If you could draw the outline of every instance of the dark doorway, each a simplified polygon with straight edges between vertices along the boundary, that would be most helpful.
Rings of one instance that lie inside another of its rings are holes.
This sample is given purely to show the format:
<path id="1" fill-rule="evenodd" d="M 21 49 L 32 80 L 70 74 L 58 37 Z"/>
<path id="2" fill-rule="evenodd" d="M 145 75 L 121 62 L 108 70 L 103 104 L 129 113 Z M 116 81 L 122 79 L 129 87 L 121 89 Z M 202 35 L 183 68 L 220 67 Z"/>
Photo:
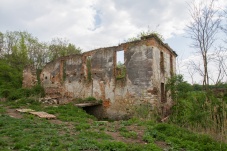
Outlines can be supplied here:
<path id="1" fill-rule="evenodd" d="M 161 102 L 166 102 L 165 91 L 165 87 L 164 83 L 161 83 Z"/>
<path id="2" fill-rule="evenodd" d="M 104 112 L 105 114 L 102 104 L 99 105 L 89 106 L 83 107 L 83 111 L 84 110 L 89 114 L 94 116 L 99 120 L 105 118 Z"/>

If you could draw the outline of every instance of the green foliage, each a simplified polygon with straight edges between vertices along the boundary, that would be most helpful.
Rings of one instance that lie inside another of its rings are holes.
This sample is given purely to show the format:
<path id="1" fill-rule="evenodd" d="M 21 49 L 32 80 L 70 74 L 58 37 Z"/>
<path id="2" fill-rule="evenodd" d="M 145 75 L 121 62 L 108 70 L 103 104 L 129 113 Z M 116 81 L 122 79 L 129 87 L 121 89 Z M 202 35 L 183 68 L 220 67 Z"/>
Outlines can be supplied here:
<path id="1" fill-rule="evenodd" d="M 13 67 L 9 64 L 8 65 L 7 60 L 1 59 L 0 60 L 0 96 L 5 97 L 7 97 L 12 90 L 15 89 L 20 88 L 22 85 L 22 72 L 19 71 Z"/>
<path id="2" fill-rule="evenodd" d="M 174 75 L 170 78 L 169 78 L 167 82 L 165 87 L 167 92 L 170 91 L 170 92 L 172 99 L 176 101 L 178 97 L 179 97 L 183 96 L 182 97 L 188 92 L 192 90 L 192 86 L 190 84 L 183 80 L 183 76 L 181 75 Z"/>
<path id="3" fill-rule="evenodd" d="M 124 64 L 120 63 L 118 63 L 116 69 L 117 73 L 116 78 L 116 80 L 124 79 L 126 76 L 126 68 Z"/>
<path id="4" fill-rule="evenodd" d="M 87 114 L 81 109 L 76 107 L 71 104 L 61 106 L 55 107 L 46 107 L 44 108 L 40 106 L 39 110 L 42 110 L 56 115 L 59 120 L 66 121 L 59 124 L 54 124 L 46 120 L 42 120 L 34 116 L 24 114 L 22 119 L 12 118 L 6 115 L 0 115 L 0 150 L 6 150 L 10 148 L 12 150 L 107 150 L 121 150 L 125 151 L 128 150 L 160 150 L 156 145 L 152 144 L 145 145 L 133 144 L 129 144 L 122 142 L 114 141 L 112 137 L 103 131 L 99 131 L 98 127 L 102 125 L 103 127 L 108 125 L 102 124 L 95 128 L 91 126 L 92 122 L 95 118 Z M 20 99 L 17 103 L 24 107 L 34 109 L 35 106 L 32 106 L 32 100 L 24 100 Z M 72 127 L 73 124 L 76 127 Z"/>
<path id="5" fill-rule="evenodd" d="M 75 98 L 73 99 L 73 103 L 102 103 L 102 100 L 98 100 L 95 98 L 91 96 L 88 97 L 84 99 L 80 98 Z"/>
<path id="6" fill-rule="evenodd" d="M 152 139 L 164 141 L 171 145 L 172 149 L 177 150 L 198 150 L 202 151 L 211 150 L 223 150 L 223 151 L 227 149 L 227 145 L 225 144 L 220 144 L 212 139 L 206 135 L 201 135 L 195 134 L 187 130 L 177 127 L 173 125 L 165 124 L 158 124 L 152 127 L 148 127 L 144 137 L 147 141 L 153 141 Z"/>
<path id="7" fill-rule="evenodd" d="M 221 135 L 221 137 L 226 137 L 222 135 L 225 132 L 226 128 L 224 122 L 226 119 L 226 103 L 227 99 L 225 97 L 219 98 L 218 98 L 211 92 L 196 91 L 194 92 L 188 92 L 186 97 L 182 98 L 179 98 L 172 108 L 172 113 L 170 117 L 170 121 L 180 126 L 192 129 L 198 131 L 205 131 L 209 129 L 216 132 L 218 134 L 216 135 Z"/>
<path id="8" fill-rule="evenodd" d="M 9 64 L 15 68 L 20 71 L 22 71 L 25 66 L 30 64 L 37 60 L 37 59 L 34 54 L 33 49 L 36 49 L 32 46 L 35 46 L 34 42 L 35 40 L 37 44 L 36 38 L 32 37 L 32 35 L 26 32 L 20 32 L 17 31 L 13 32 L 6 32 L 4 35 L 4 40 L 6 48 L 5 48 L 6 50 L 4 54 L 3 55 L 4 59 L 6 59 Z"/>
<path id="9" fill-rule="evenodd" d="M 56 107 L 49 107 L 45 108 L 45 112 L 46 111 L 49 113 L 54 114 L 58 114 L 58 119 L 63 120 L 61 121 L 65 121 L 80 122 L 78 123 L 82 122 L 86 122 L 86 119 L 91 118 L 91 119 L 95 119 L 96 118 L 88 114 L 83 110 L 75 106 L 71 103 L 69 104 L 63 105 Z"/>
<path id="10" fill-rule="evenodd" d="M 214 85 L 210 85 L 207 87 L 211 90 L 216 90 L 214 89 L 220 90 L 227 89 L 227 84 L 225 83 L 218 83 Z M 193 86 L 193 90 L 196 91 L 203 91 L 203 85 L 195 84 L 191 85 Z"/>
<path id="11" fill-rule="evenodd" d="M 6 112 L 6 109 L 2 107 L 0 107 L 0 115 Z"/>
<path id="12" fill-rule="evenodd" d="M 42 71 L 41 69 L 37 69 L 36 72 L 37 79 L 38 81 L 38 85 L 42 84 L 41 83 L 40 79 L 40 75 Z"/>
<path id="13" fill-rule="evenodd" d="M 18 119 L 7 116 L 2 106 L 0 106 L 0 150 L 6 150 L 10 148 L 12 150 L 107 150 L 126 151 L 143 150 L 147 151 L 176 150 L 226 150 L 227 145 L 219 143 L 213 140 L 209 136 L 194 134 L 189 131 L 170 124 L 156 124 L 152 121 L 142 121 L 139 119 L 134 118 L 127 121 L 117 121 L 115 122 L 93 121 L 96 120 L 93 116 L 86 114 L 86 112 L 81 109 L 76 107 L 72 104 L 57 106 L 42 107 L 38 102 L 35 104 L 34 100 L 30 99 L 20 99 L 15 104 L 15 101 L 7 102 L 0 102 L 3 105 L 14 105 L 19 104 L 17 107 L 31 108 L 32 109 L 43 111 L 56 115 L 58 120 L 62 122 L 58 124 L 54 124 L 50 121 L 44 119 L 40 119 L 35 116 L 32 116 L 28 114 L 23 114 L 23 119 Z M 113 138 L 105 132 L 105 128 L 100 132 L 100 127 L 106 127 L 107 130 L 109 126 L 115 126 L 115 132 L 119 132 L 124 137 L 132 139 L 138 139 L 138 135 L 136 129 L 139 130 L 137 125 L 141 125 L 141 129 L 146 129 L 143 136 L 143 140 L 147 142 L 146 144 L 126 143 L 113 140 Z M 162 141 L 168 148 L 158 148 L 155 141 Z M 135 131 L 129 130 L 128 127 L 134 127 Z"/>
<path id="14" fill-rule="evenodd" d="M 38 40 L 35 38 L 30 34 L 26 32 L 20 32 L 14 31 L 16 32 L 7 32 L 4 34 L 2 34 L 3 41 L 5 48 L 5 50 L 0 59 L 0 97 L 9 98 L 10 100 L 14 100 L 18 99 L 22 97 L 26 97 L 31 93 L 30 90 L 21 89 L 22 85 L 22 72 L 25 66 L 29 65 L 32 63 L 34 63 L 36 67 L 41 67 L 42 62 L 38 62 L 39 59 L 37 55 L 41 55 L 43 57 L 45 56 L 41 54 L 38 54 L 38 50 L 41 50 L 38 43 Z M 32 90 L 36 95 L 37 88 L 36 86 L 36 90 Z"/>
<path id="15" fill-rule="evenodd" d="M 10 105 L 12 109 L 13 108 L 18 108 L 26 106 L 29 108 L 31 108 L 35 110 L 40 110 L 41 106 L 41 103 L 39 102 L 38 101 L 36 98 L 32 98 L 33 97 L 29 98 L 23 98 L 13 101 L 7 101 L 7 105 Z"/>
<path id="16" fill-rule="evenodd" d="M 49 55 L 50 61 L 54 60 L 62 56 L 65 56 L 75 54 L 80 54 L 82 50 L 78 47 L 77 48 L 74 44 L 68 43 L 69 42 L 65 39 L 59 38 L 54 38 L 56 39 L 52 39 L 51 44 L 49 46 Z"/>
<path id="17" fill-rule="evenodd" d="M 151 132 L 145 132 L 145 134 L 143 136 L 143 141 L 145 141 L 149 143 L 154 143 L 155 140 L 156 139 L 152 137 L 154 136 L 149 133 Z"/>
<path id="18" fill-rule="evenodd" d="M 140 40 L 142 37 L 150 36 L 151 38 L 153 36 L 154 37 L 161 41 L 164 41 L 164 39 L 162 35 L 156 31 L 151 31 L 149 28 L 147 31 L 143 31 L 139 33 L 136 37 L 128 38 L 130 39 L 125 40 L 125 42 L 132 42 Z"/>
<path id="19" fill-rule="evenodd" d="M 13 91 L 10 91 L 8 94 L 8 100 L 16 100 L 21 98 L 25 98 L 29 97 L 34 96 L 44 97 L 45 93 L 43 87 L 39 85 L 37 85 L 31 88 L 32 89 L 26 88 L 20 88 Z"/>
<path id="20" fill-rule="evenodd" d="M 3 59 L 0 59 L 0 97 L 4 97 L 5 98 L 9 97 L 9 95 L 22 86 L 22 71 L 19 70 L 15 68 L 8 63 L 7 64 L 7 60 Z"/>
<path id="21" fill-rule="evenodd" d="M 120 132 L 121 135 L 126 138 L 131 138 L 135 139 L 139 136 L 138 135 L 136 132 L 132 131 L 123 131 L 125 132 Z"/>
<path id="22" fill-rule="evenodd" d="M 203 86 L 198 84 L 193 84 L 192 86 L 194 91 L 202 91 L 203 90 Z"/>
<path id="23" fill-rule="evenodd" d="M 73 44 L 70 43 L 66 40 L 60 38 L 56 38 L 52 40 L 50 44 L 48 44 L 45 42 L 40 42 L 37 38 L 33 36 L 29 33 L 25 31 L 8 31 L 5 33 L 0 33 L 0 50 L 2 50 L 4 45 L 3 58 L 8 60 L 8 61 L 11 65 L 19 70 L 23 70 L 24 66 L 29 65 L 34 65 L 36 69 L 41 69 L 47 62 L 55 59 L 61 56 L 64 56 L 74 54 L 79 54 L 81 53 L 81 49 Z"/>
<path id="24" fill-rule="evenodd" d="M 134 112 L 135 112 L 134 116 L 138 118 L 146 119 L 150 117 L 151 114 L 153 114 L 151 111 L 152 105 L 149 103 L 142 103 L 142 104 L 135 106 Z"/>
<path id="25" fill-rule="evenodd" d="M 180 126 L 192 129 L 196 131 L 207 131 L 207 129 L 214 131 L 224 139 L 225 139 L 223 134 L 225 133 L 226 129 L 224 122 L 226 119 L 226 110 L 227 112 L 226 104 L 226 100 L 223 88 L 219 89 L 220 91 L 214 86 L 209 86 L 210 91 L 202 91 L 202 86 L 197 84 L 192 86 L 187 83 L 183 81 L 183 76 L 176 75 L 169 79 L 165 89 L 170 91 L 174 104 L 171 110 L 170 121 L 171 122 Z M 224 87 L 226 85 L 222 84 L 220 87 Z M 218 84 L 216 87 L 219 87 Z"/>
<path id="26" fill-rule="evenodd" d="M 76 123 L 75 128 L 78 132 L 79 131 L 85 130 L 90 128 L 90 124 L 84 123 Z"/>
<path id="27" fill-rule="evenodd" d="M 95 99 L 95 101 L 97 100 L 93 97 L 91 96 L 86 98 L 85 97 L 84 101 L 89 102 L 94 101 Z"/>

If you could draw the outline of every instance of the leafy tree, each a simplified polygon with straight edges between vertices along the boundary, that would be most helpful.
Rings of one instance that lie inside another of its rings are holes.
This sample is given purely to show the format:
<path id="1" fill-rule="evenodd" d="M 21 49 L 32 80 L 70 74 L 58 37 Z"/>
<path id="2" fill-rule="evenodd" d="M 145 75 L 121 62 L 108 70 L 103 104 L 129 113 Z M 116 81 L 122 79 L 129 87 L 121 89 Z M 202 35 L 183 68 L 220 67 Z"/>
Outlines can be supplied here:
<path id="1" fill-rule="evenodd" d="M 196 91 L 202 91 L 202 85 L 197 84 L 193 84 L 193 90 Z"/>
<path id="2" fill-rule="evenodd" d="M 7 96 L 14 90 L 12 89 L 17 89 L 21 87 L 22 85 L 22 72 L 21 72 L 14 67 L 9 64 L 8 64 L 7 60 L 3 59 L 0 59 L 0 98 L 1 96 L 5 97 L 9 97 Z"/>
<path id="3" fill-rule="evenodd" d="M 188 83 L 185 81 L 184 80 L 182 75 L 175 75 L 168 79 L 168 80 L 166 84 L 166 91 L 170 91 L 170 94 L 173 100 L 175 101 L 181 96 L 185 95 L 187 92 L 192 91 L 192 86 Z"/>
<path id="4" fill-rule="evenodd" d="M 52 39 L 51 44 L 49 46 L 49 57 L 50 61 L 62 56 L 65 56 L 73 54 L 79 54 L 81 53 L 81 49 L 80 48 L 75 46 L 74 44 L 68 43 L 69 42 L 65 39 L 59 38 L 54 38 L 56 39 Z"/>

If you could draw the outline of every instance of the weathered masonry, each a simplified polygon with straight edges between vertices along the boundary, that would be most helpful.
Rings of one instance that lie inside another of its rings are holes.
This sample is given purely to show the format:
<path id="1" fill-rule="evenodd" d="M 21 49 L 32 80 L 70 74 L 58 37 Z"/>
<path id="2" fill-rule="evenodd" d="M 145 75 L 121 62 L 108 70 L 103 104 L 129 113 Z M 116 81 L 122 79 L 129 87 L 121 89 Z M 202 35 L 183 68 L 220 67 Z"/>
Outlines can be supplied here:
<path id="1" fill-rule="evenodd" d="M 119 46 L 98 49 L 86 52 L 80 55 L 72 55 L 64 57 L 61 57 L 47 64 L 43 69 L 40 75 L 40 81 L 45 90 L 46 96 L 57 99 L 60 104 L 66 103 L 71 101 L 75 98 L 85 98 L 92 96 L 97 99 L 101 99 L 103 101 L 102 106 L 102 116 L 117 119 L 124 118 L 133 106 L 145 103 L 150 103 L 151 107 L 158 106 L 164 108 L 171 106 L 171 100 L 165 92 L 165 84 L 168 77 L 175 73 L 176 63 L 175 65 L 177 54 L 166 44 L 165 44 L 155 36 L 144 36 L 140 40 L 132 42 L 120 44 Z M 117 51 L 123 51 L 124 57 L 124 63 L 120 69 L 117 65 Z M 23 73 L 29 75 L 26 71 L 31 71 L 27 70 Z M 24 83 L 26 86 L 26 79 Z"/>

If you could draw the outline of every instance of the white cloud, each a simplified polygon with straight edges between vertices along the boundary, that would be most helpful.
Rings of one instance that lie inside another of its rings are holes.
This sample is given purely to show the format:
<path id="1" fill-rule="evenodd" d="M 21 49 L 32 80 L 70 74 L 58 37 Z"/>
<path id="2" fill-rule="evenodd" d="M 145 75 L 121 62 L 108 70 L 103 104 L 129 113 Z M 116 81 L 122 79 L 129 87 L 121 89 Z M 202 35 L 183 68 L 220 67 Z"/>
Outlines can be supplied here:
<path id="1" fill-rule="evenodd" d="M 166 38 L 170 37 L 173 33 L 177 34 L 182 33 L 185 26 L 187 13 L 185 8 L 187 4 L 183 1 L 179 0 L 172 0 L 171 2 L 162 0 L 157 1 L 143 0 L 139 1 L 135 0 L 127 1 L 120 1 L 106 0 L 105 2 L 100 0 L 85 0 L 81 1 L 77 0 L 41 0 L 37 1 L 33 0 L 1 0 L 0 11 L 1 24 L 0 29 L 3 33 L 7 30 L 13 31 L 14 30 L 26 30 L 36 36 L 41 40 L 46 41 L 54 37 L 59 36 L 68 38 L 72 42 L 86 50 L 105 46 L 116 45 L 121 42 L 130 37 L 135 36 L 140 32 L 150 27 L 150 29 L 157 30 Z"/>
<path id="2" fill-rule="evenodd" d="M 197 53 L 188 57 L 188 58 L 183 60 L 179 60 L 177 70 L 180 71 L 179 74 L 183 74 L 184 75 L 184 79 L 190 83 L 197 83 L 202 84 L 203 76 L 203 60 L 201 55 Z M 219 70 L 220 65 L 218 61 L 216 60 L 218 57 L 218 55 L 213 52 L 209 52 L 211 53 L 208 53 L 208 72 L 210 79 L 210 83 L 213 84 L 218 80 Z M 223 59 L 224 69 L 227 70 L 226 68 L 227 64 L 227 51 L 223 51 L 220 56 Z M 224 82 L 227 82 L 226 70 L 225 72 L 222 67 L 222 72 L 219 77 L 220 80 Z M 202 73 L 194 68 L 194 66 L 192 66 L 191 62 L 193 62 L 196 66 L 198 68 L 202 71 Z M 215 61 L 214 59 L 215 57 Z"/>

